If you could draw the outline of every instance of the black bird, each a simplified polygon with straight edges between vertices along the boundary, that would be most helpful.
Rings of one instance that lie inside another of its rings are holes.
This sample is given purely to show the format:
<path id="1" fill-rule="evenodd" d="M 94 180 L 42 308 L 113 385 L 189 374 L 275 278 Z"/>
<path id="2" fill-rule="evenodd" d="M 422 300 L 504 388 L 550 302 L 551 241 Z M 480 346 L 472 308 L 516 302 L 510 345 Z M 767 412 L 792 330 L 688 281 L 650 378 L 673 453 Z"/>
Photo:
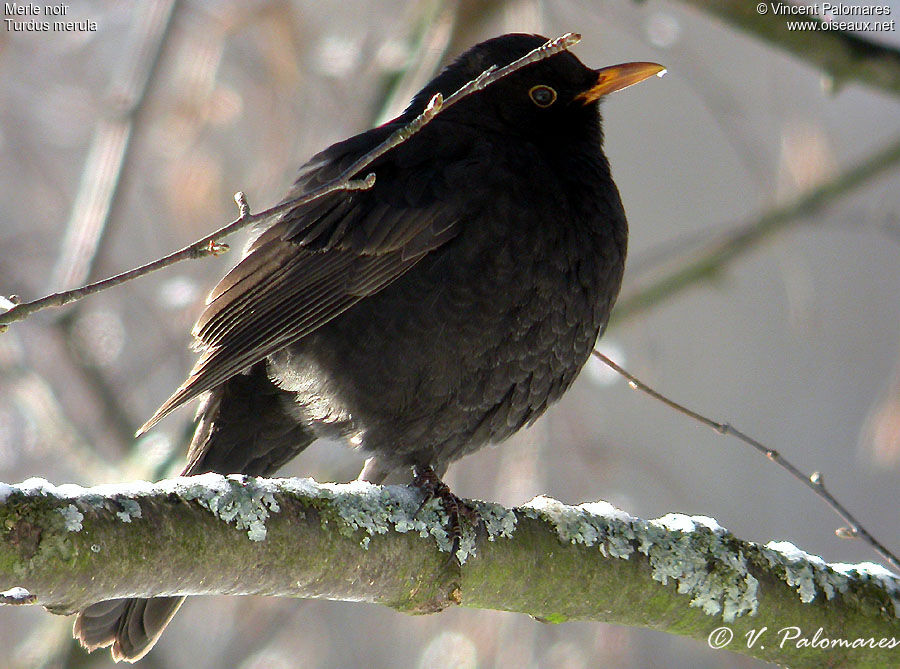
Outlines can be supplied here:
<path id="1" fill-rule="evenodd" d="M 284 213 L 251 243 L 239 264 L 214 288 L 193 331 L 202 354 L 187 380 L 141 429 L 147 430 L 171 410 L 204 393 L 184 475 L 212 472 L 269 475 L 321 436 L 341 436 L 370 455 L 360 478 L 379 483 L 394 471 L 413 469 L 418 483 L 440 489 L 440 477 L 452 462 L 535 421 L 573 383 L 605 325 L 621 284 L 627 244 L 627 221 L 603 151 L 598 99 L 664 70 L 660 65 L 635 62 L 592 71 L 566 51 L 525 67 L 446 109 L 420 132 L 366 168 L 377 176 L 371 190 L 337 192 Z M 296 197 L 333 178 L 420 113 L 437 91 L 447 97 L 492 65 L 505 66 L 548 41 L 537 35 L 509 34 L 478 44 L 462 55 L 416 95 L 405 112 L 395 120 L 334 145 L 313 157 L 302 169 L 289 197 Z M 92 605 L 78 615 L 74 634 L 88 650 L 112 645 L 113 659 L 136 661 L 152 647 L 184 598 L 116 599 Z"/>

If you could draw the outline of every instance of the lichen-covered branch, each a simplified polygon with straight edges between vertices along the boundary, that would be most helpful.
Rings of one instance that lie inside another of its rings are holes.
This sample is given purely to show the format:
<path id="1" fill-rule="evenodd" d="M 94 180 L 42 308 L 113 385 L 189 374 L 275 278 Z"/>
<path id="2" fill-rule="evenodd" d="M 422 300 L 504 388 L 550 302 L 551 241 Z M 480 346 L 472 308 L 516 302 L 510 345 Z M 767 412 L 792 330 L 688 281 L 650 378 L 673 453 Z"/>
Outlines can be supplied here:
<path id="1" fill-rule="evenodd" d="M 450 559 L 445 515 L 436 499 L 422 507 L 418 491 L 402 487 L 365 484 L 318 484 L 308 479 L 271 480 L 209 474 L 160 482 L 93 487 L 55 486 L 37 478 L 15 486 L 0 486 L 0 604 L 40 604 L 57 613 L 71 613 L 95 601 L 117 597 L 189 594 L 258 594 L 376 602 L 409 612 L 434 612 L 452 605 L 522 612 L 548 622 L 595 620 L 650 627 L 705 640 L 725 626 L 734 635 L 728 649 L 795 666 L 889 666 L 900 654 L 900 578 L 875 564 L 830 565 L 787 544 L 758 545 L 737 539 L 710 519 L 672 514 L 651 522 L 635 518 L 601 502 L 572 507 L 543 497 L 515 510 L 481 502 L 472 503 L 483 521 L 476 528 L 466 527 L 457 560 Z"/>
<path id="2" fill-rule="evenodd" d="M 681 2 L 716 16 L 735 27 L 772 44 L 821 69 L 833 79 L 835 87 L 853 80 L 900 96 L 900 50 L 859 36 L 850 32 L 836 30 L 788 29 L 788 22 L 821 22 L 817 16 L 806 14 L 786 14 L 775 9 L 789 2 L 759 3 L 746 0 L 680 0 Z M 838 16 L 838 20 L 888 21 L 894 17 L 890 15 Z M 765 5 L 766 12 L 758 10 L 759 5 Z"/>

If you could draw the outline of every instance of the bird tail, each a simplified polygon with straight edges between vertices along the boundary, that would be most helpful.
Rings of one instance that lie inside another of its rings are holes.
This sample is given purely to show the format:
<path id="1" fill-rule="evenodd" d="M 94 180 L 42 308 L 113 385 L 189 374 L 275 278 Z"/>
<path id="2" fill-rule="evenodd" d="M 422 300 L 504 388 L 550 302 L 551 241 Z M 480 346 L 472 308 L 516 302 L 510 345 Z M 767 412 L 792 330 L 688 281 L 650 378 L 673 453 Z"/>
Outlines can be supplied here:
<path id="1" fill-rule="evenodd" d="M 294 395 L 281 390 L 270 381 L 266 373 L 265 361 L 261 361 L 244 374 L 237 375 L 210 391 L 198 410 L 198 421 L 188 454 L 188 463 L 181 475 L 186 476 L 208 472 L 237 473 L 259 476 L 270 475 L 314 441 L 315 435 L 289 412 Z M 144 656 L 154 645 L 183 602 L 185 597 L 157 597 L 106 600 L 89 606 L 77 615 L 73 634 L 88 651 L 111 646 L 112 658 L 116 661 L 135 662 Z"/>
<path id="2" fill-rule="evenodd" d="M 183 602 L 185 597 L 158 597 L 149 599 L 114 599 L 95 604 L 80 612 L 76 620 L 73 635 L 88 651 L 110 646 L 113 660 L 135 662 L 143 657 L 154 645 Z"/>

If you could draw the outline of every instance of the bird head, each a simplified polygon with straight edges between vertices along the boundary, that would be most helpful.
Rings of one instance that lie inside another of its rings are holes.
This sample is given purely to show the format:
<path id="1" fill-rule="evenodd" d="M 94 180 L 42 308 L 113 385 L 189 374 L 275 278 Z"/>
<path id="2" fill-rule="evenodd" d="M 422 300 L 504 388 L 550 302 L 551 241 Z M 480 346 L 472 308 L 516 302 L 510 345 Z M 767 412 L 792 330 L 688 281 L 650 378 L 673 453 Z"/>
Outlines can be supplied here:
<path id="1" fill-rule="evenodd" d="M 635 62 L 594 69 L 588 67 L 569 51 L 562 52 L 521 68 L 462 101 L 453 108 L 446 110 L 443 120 L 478 124 L 502 133 L 536 137 L 582 127 L 599 129 L 598 103 L 607 95 L 664 72 L 666 68 L 655 63 Z M 440 92 L 446 98 L 492 66 L 502 67 L 511 63 L 547 42 L 547 38 L 539 35 L 507 34 L 475 45 L 450 64 L 415 97 L 403 117 L 410 117 L 420 112 L 435 93 Z"/>

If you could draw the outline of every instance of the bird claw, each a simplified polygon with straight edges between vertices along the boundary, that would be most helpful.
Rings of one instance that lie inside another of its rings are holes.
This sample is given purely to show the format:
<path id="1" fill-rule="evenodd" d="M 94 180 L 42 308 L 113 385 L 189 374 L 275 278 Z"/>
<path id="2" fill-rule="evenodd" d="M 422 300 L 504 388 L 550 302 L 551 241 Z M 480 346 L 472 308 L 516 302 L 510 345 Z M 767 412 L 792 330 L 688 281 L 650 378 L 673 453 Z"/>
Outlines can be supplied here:
<path id="1" fill-rule="evenodd" d="M 460 564 L 458 553 L 461 544 L 462 532 L 460 520 L 463 516 L 473 524 L 477 524 L 481 522 L 476 510 L 470 504 L 453 494 L 449 487 L 439 477 L 431 466 L 415 466 L 414 471 L 413 485 L 423 491 L 425 497 L 416 512 L 417 516 L 427 503 L 436 498 L 440 500 L 448 516 L 449 536 L 452 540 L 451 555 Z"/>

